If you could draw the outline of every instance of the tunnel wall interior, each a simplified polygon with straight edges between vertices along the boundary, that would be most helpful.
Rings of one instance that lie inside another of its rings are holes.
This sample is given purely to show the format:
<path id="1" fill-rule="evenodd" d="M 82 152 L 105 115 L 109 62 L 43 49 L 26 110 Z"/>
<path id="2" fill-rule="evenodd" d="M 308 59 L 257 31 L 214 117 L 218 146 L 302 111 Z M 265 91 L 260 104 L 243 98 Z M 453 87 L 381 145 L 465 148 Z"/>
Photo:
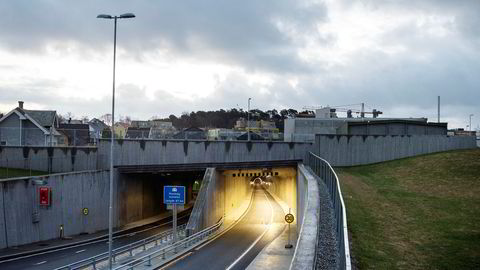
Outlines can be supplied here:
<path id="1" fill-rule="evenodd" d="M 187 173 L 181 172 L 164 174 L 156 173 L 157 174 L 147 173 L 139 173 L 125 174 L 117 172 L 115 191 L 116 197 L 115 211 L 116 215 L 115 219 L 116 223 L 115 226 L 120 227 L 132 222 L 152 217 L 158 215 L 167 211 L 167 208 L 163 201 L 163 187 L 167 185 L 186 186 L 186 204 L 188 205 L 192 200 L 192 190 L 193 184 L 198 177 L 194 175 L 204 175 L 203 171 L 199 172 L 191 172 Z"/>
<path id="2" fill-rule="evenodd" d="M 250 185 L 249 176 L 254 170 L 231 170 L 219 171 L 214 168 L 210 168 L 206 171 L 211 170 L 207 177 L 203 179 L 201 188 L 199 193 L 191 216 L 187 226 L 190 234 L 194 233 L 213 225 L 219 221 L 223 217 L 225 217 L 225 222 L 230 223 L 239 218 L 246 209 L 251 198 L 252 189 Z"/>
<path id="3" fill-rule="evenodd" d="M 266 181 L 269 181 L 271 184 L 265 188 L 270 192 L 274 194 L 288 206 L 288 208 L 291 208 L 291 213 L 295 215 L 295 220 L 297 216 L 297 173 L 296 168 L 274 168 L 273 172 L 278 174 L 271 177 L 266 178 Z M 283 210 L 288 212 L 289 209 L 285 209 Z M 293 222 L 296 223 L 296 220 Z"/>
<path id="4" fill-rule="evenodd" d="M 57 174 L 40 177 L 27 177 L 5 180 L 1 182 L 0 205 L 0 248 L 11 247 L 60 237 L 60 226 L 63 225 L 64 236 L 74 235 L 87 232 L 92 233 L 107 228 L 108 224 L 109 171 L 85 171 L 77 173 Z M 51 188 L 51 206 L 40 206 L 38 190 L 39 186 L 47 186 Z M 41 185 L 36 185 L 34 180 L 46 182 Z M 83 208 L 88 208 L 88 213 L 84 215 Z"/>
<path id="5" fill-rule="evenodd" d="M 225 187 L 225 213 L 226 221 L 229 222 L 233 221 L 237 219 L 242 215 L 244 211 L 241 207 L 246 201 L 250 201 L 251 195 L 250 176 L 245 176 L 257 172 L 254 170 L 227 170 L 221 172 L 219 176 L 222 182 L 223 180 Z M 244 173 L 246 175 L 241 177 L 240 173 Z"/>

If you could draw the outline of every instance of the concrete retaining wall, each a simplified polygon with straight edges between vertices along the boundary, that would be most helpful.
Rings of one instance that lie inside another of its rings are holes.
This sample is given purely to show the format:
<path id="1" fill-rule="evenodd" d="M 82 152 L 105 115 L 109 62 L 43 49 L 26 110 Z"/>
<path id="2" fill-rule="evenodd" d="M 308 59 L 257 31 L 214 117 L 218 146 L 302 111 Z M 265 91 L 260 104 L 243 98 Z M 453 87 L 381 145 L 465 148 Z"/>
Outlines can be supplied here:
<path id="1" fill-rule="evenodd" d="M 311 150 L 313 144 L 309 143 L 267 142 L 216 141 L 189 141 L 171 140 L 167 141 L 147 140 L 117 140 L 115 145 L 114 160 L 115 165 L 133 165 L 156 164 L 194 163 L 217 162 L 239 162 L 254 161 L 277 160 L 288 160 L 303 159 L 306 153 Z M 98 153 L 102 156 L 109 156 L 110 146 L 110 141 L 106 140 L 100 140 L 98 147 Z M 105 160 L 104 167 L 108 166 L 110 160 Z"/>
<path id="2" fill-rule="evenodd" d="M 10 247 L 59 237 L 59 227 L 63 224 L 65 236 L 78 234 L 84 232 L 92 233 L 101 229 L 105 229 L 108 225 L 109 171 L 87 171 L 78 173 L 58 174 L 41 177 L 27 177 L 11 179 L 1 181 L 0 220 L 0 248 Z M 44 180 L 48 183 L 44 185 L 52 188 L 52 201 L 51 206 L 38 206 L 38 186 L 31 180 Z M 89 208 L 88 216 L 83 214 L 83 208 Z M 38 222 L 34 221 L 34 216 L 38 216 Z"/>
<path id="3" fill-rule="evenodd" d="M 33 147 L 27 146 L 23 147 L 17 146 L 0 146 L 0 167 L 4 167 L 51 172 L 55 173 L 76 171 L 93 170 L 99 169 L 99 159 L 102 159 L 102 156 L 98 155 L 96 147 Z"/>
<path id="4" fill-rule="evenodd" d="M 313 147 L 313 152 L 326 160 L 333 166 L 351 166 L 374 163 L 430 153 L 458 149 L 476 148 L 475 137 L 463 137 L 457 136 L 452 137 L 439 135 L 411 136 L 358 136 L 336 135 L 316 135 L 315 143 Z"/>
<path id="5" fill-rule="evenodd" d="M 317 236 L 319 221 L 319 193 L 316 178 L 305 168 L 303 164 L 299 164 L 297 170 L 297 204 L 298 208 L 297 213 L 297 227 L 298 235 L 297 242 L 295 246 L 295 252 L 289 269 L 315 269 L 315 260 L 316 252 Z"/>

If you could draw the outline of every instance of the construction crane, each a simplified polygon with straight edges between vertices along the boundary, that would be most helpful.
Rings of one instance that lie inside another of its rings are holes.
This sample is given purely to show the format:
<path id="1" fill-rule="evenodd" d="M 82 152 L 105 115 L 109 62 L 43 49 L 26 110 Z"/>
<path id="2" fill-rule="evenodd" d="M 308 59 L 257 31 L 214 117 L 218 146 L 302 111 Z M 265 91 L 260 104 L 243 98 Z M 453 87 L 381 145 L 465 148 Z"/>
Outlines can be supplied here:
<path id="1" fill-rule="evenodd" d="M 365 114 L 372 114 L 373 118 L 377 118 L 380 114 L 384 113 L 375 109 L 371 111 L 365 111 L 365 105 L 364 103 L 360 103 L 358 104 L 353 104 L 334 106 L 307 106 L 303 107 L 303 109 L 308 110 L 313 110 L 330 108 L 330 113 L 341 112 L 346 112 L 347 114 L 347 118 L 353 118 L 353 113 L 360 114 L 360 117 L 363 118 L 365 117 Z M 353 106 L 361 106 L 361 110 L 350 108 Z"/>

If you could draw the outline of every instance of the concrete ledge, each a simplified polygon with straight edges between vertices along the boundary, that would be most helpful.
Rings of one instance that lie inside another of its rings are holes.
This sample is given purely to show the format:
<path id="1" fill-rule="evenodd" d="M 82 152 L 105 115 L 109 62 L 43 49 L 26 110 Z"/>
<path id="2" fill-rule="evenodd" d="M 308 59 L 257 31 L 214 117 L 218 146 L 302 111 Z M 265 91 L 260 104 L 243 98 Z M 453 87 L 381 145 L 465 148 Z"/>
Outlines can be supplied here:
<path id="1" fill-rule="evenodd" d="M 294 255 L 289 269 L 314 269 L 315 265 L 316 243 L 317 239 L 319 216 L 319 195 L 317 182 L 314 176 L 307 170 L 303 164 L 298 165 L 298 174 L 303 176 L 306 186 L 306 191 L 305 198 L 306 198 L 303 218 L 302 222 L 296 223 L 301 225 L 299 235 L 296 246 Z M 296 181 L 301 181 L 300 176 Z"/>

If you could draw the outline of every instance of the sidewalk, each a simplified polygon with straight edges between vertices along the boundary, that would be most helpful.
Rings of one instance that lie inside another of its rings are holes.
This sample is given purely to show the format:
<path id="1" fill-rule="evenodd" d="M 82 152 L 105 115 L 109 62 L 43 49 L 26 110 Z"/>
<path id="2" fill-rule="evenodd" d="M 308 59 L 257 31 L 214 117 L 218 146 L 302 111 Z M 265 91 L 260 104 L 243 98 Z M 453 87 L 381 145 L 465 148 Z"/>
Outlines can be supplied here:
<path id="1" fill-rule="evenodd" d="M 83 234 L 70 236 L 66 239 L 57 238 L 28 244 L 15 247 L 0 249 L 0 260 L 10 259 L 10 257 L 15 256 L 29 255 L 35 253 L 45 252 L 56 249 L 65 248 L 83 243 L 87 243 L 107 237 L 108 237 L 108 229 L 89 234 Z M 171 212 L 166 212 L 159 215 L 127 224 L 116 230 L 114 228 L 114 235 L 125 231 L 143 226 L 166 218 L 172 216 Z M 177 213 L 181 213 L 191 208 L 185 208 L 183 211 Z"/>

